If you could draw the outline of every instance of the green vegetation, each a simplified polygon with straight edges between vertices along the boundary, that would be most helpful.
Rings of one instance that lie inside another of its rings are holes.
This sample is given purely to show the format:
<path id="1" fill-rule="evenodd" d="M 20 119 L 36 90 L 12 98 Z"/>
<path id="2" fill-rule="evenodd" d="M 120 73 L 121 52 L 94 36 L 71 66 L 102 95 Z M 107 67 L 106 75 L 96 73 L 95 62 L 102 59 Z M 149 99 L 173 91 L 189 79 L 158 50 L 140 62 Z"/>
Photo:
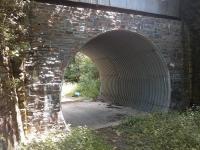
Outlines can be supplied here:
<path id="1" fill-rule="evenodd" d="M 31 150 L 38 150 L 36 149 L 45 150 L 43 149 L 55 150 L 112 150 L 113 148 L 119 150 L 200 150 L 200 110 L 194 111 L 189 110 L 180 114 L 179 112 L 161 113 L 149 114 L 145 116 L 131 117 L 128 118 L 123 121 L 122 124 L 116 127 L 112 127 L 98 130 L 96 133 L 86 128 L 82 127 L 77 128 L 73 129 L 69 134 L 60 134 L 56 133 L 49 136 L 46 140 L 38 142 L 34 142 L 23 147 L 22 150 L 28 149 Z M 60 137 L 60 140 L 55 140 L 55 136 Z"/>
<path id="2" fill-rule="evenodd" d="M 26 145 L 21 146 L 21 150 L 64 150 L 111 150 L 110 146 L 106 144 L 103 140 L 92 131 L 84 127 L 80 127 L 78 128 L 72 129 L 68 134 L 60 133 L 53 133 L 48 136 L 45 140 L 37 142 L 35 141 Z"/>
<path id="3" fill-rule="evenodd" d="M 157 114 L 152 114 L 142 118 L 129 118 L 123 122 L 120 126 L 115 129 L 121 133 L 128 146 L 127 150 L 128 149 L 133 150 L 187 150 L 200 150 L 200 111 L 191 111 L 191 110 L 183 113 L 173 112 L 167 114 L 155 113 Z"/>
<path id="4" fill-rule="evenodd" d="M 0 102 L 1 100 L 0 107 L 0 144 L 3 143 L 4 147 L 9 147 L 6 149 L 12 149 L 17 141 L 24 139 L 24 133 L 23 122 L 25 120 L 25 116 L 26 112 L 19 109 L 25 110 L 26 97 L 25 96 L 25 88 L 24 84 L 26 73 L 24 66 L 25 56 L 27 55 L 29 48 L 29 36 L 28 32 L 29 26 L 29 21 L 28 17 L 29 9 L 29 0 L 0 0 L 0 92 Z M 1 144 L 0 145 L 1 150 Z"/>
<path id="5" fill-rule="evenodd" d="M 100 86 L 99 73 L 95 65 L 90 58 L 85 55 L 81 53 L 77 53 L 77 54 L 68 67 L 65 72 L 64 78 L 66 82 L 77 83 L 77 88 L 74 90 L 81 93 L 81 97 L 82 96 L 90 98 L 96 98 L 99 94 Z"/>

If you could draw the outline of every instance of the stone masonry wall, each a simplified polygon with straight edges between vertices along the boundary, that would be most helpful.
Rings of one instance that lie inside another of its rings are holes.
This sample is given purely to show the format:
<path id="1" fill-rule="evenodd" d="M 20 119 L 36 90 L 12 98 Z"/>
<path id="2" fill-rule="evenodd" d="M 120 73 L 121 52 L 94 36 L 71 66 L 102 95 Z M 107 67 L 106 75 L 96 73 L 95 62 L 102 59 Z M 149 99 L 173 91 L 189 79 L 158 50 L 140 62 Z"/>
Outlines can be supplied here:
<path id="1" fill-rule="evenodd" d="M 191 105 L 199 105 L 200 103 L 200 64 L 200 58 L 199 60 L 200 54 L 200 12 L 200 1 L 194 0 L 184 0 L 184 1 L 182 9 L 182 18 L 185 24 L 189 30 L 189 40 L 190 42 L 189 47 L 191 51 L 191 61 L 192 63 L 191 68 L 192 84 L 192 88 Z"/>
<path id="2" fill-rule="evenodd" d="M 83 8 L 79 8 L 67 6 L 62 6 L 40 3 L 36 2 L 32 2 L 30 17 L 30 21 L 31 25 L 30 29 L 31 47 L 27 56 L 26 65 L 26 70 L 28 71 L 27 80 L 27 92 L 29 105 L 29 121 L 35 122 L 30 126 L 37 125 L 36 130 L 43 130 L 43 124 L 46 122 L 53 125 L 57 120 L 57 113 L 60 109 L 60 93 L 63 74 L 64 69 L 67 65 L 71 57 L 73 57 L 77 51 L 79 51 L 86 42 L 100 34 L 112 30 L 123 29 L 138 33 L 143 35 L 152 41 L 164 58 L 169 68 L 171 79 L 171 108 L 184 108 L 188 103 L 187 89 L 185 87 L 186 80 L 184 72 L 184 58 L 182 42 L 182 25 L 181 21 L 162 18 L 158 18 L 143 16 L 136 14 L 129 14 Z"/>

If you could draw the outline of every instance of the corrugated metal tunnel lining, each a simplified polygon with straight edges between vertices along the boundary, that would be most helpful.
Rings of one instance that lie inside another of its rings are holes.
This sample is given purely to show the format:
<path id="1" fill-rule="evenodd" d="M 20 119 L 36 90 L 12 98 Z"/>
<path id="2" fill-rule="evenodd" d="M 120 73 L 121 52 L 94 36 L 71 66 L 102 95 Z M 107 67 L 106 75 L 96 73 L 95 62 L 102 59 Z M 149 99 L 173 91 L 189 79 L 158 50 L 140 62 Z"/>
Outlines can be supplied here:
<path id="1" fill-rule="evenodd" d="M 116 31 L 110 31 L 100 35 L 93 39 L 88 42 L 83 48 L 83 52 L 91 58 L 97 66 L 100 72 L 101 86 L 100 96 L 105 100 L 112 102 L 119 105 L 130 106 L 139 110 L 148 111 L 167 111 L 169 107 L 170 103 L 170 78 L 168 69 L 165 63 L 162 58 L 158 53 L 152 43 L 141 35 L 128 31 L 118 30 Z"/>

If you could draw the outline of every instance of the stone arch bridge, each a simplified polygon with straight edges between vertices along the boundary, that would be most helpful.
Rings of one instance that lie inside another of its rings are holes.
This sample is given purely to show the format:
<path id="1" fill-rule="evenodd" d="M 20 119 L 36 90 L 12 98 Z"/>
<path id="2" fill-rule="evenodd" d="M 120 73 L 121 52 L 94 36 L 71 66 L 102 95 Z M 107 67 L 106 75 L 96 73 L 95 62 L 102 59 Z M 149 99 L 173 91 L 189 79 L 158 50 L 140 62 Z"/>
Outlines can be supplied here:
<path id="1" fill-rule="evenodd" d="M 39 112 L 43 114 L 42 116 L 48 120 L 49 115 L 48 112 L 58 112 L 60 109 L 60 94 L 63 72 L 69 61 L 78 51 L 81 51 L 90 57 L 96 64 L 100 72 L 101 84 L 101 98 L 110 102 L 121 105 L 130 106 L 143 111 L 167 111 L 170 109 L 182 109 L 189 105 L 189 80 L 187 76 L 187 67 L 188 63 L 186 59 L 187 55 L 184 48 L 183 39 L 183 29 L 181 19 L 176 13 L 170 14 L 161 11 L 157 12 L 139 10 L 135 11 L 118 8 L 96 7 L 92 7 L 88 4 L 81 5 L 75 2 L 71 3 L 66 2 L 61 5 L 53 3 L 44 3 L 40 2 L 32 2 L 30 14 L 30 30 L 31 48 L 27 56 L 25 66 L 28 73 L 27 89 L 29 112 L 33 116 Z"/>

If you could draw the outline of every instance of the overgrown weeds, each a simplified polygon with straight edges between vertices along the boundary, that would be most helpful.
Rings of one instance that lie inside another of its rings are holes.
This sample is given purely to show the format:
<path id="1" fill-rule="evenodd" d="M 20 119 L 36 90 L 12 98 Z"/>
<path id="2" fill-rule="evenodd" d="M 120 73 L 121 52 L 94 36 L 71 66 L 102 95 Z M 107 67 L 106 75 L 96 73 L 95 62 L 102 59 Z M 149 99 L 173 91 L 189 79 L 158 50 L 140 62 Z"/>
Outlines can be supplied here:
<path id="1" fill-rule="evenodd" d="M 127 144 L 131 150 L 163 150 L 161 149 L 168 150 L 200 150 L 200 110 L 194 111 L 189 110 L 183 113 L 175 112 L 171 112 L 166 114 L 160 113 L 151 114 L 145 117 L 141 118 L 128 118 L 117 128 L 126 138 Z"/>

